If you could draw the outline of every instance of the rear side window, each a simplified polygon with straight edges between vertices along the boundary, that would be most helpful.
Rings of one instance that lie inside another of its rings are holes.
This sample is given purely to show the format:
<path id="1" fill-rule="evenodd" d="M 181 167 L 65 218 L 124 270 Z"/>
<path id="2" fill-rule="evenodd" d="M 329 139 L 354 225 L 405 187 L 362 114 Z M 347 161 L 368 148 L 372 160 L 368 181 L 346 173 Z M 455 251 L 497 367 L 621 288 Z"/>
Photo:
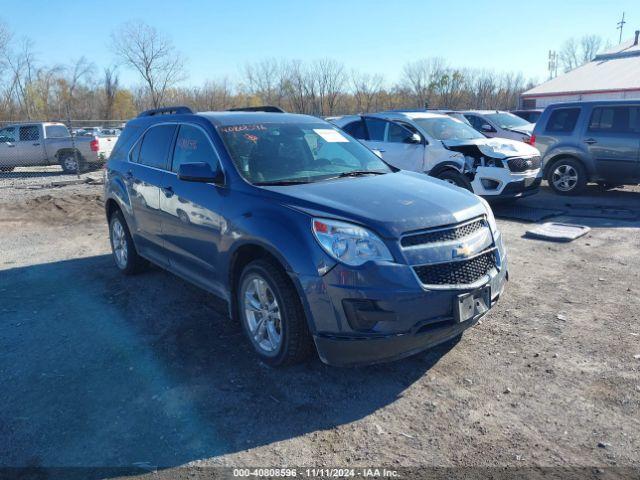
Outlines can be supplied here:
<path id="1" fill-rule="evenodd" d="M 372 118 L 366 118 L 365 121 L 369 136 L 369 140 L 374 141 L 384 141 L 384 136 L 386 124 L 387 122 L 383 120 Z"/>
<path id="2" fill-rule="evenodd" d="M 364 127 L 364 123 L 361 119 L 350 123 L 344 126 L 343 130 L 350 135 L 355 138 L 363 140 L 366 140 L 366 132 Z"/>
<path id="3" fill-rule="evenodd" d="M 135 141 L 137 140 L 141 132 L 140 127 L 134 126 L 126 126 L 119 137 L 110 156 L 111 159 L 124 160 Z M 133 161 L 137 160 L 136 156 L 134 160 L 133 151 L 130 159 Z"/>
<path id="4" fill-rule="evenodd" d="M 39 130 L 38 126 L 33 125 L 31 126 L 24 126 L 19 128 L 19 141 L 30 141 L 39 140 L 40 136 L 39 135 Z"/>
<path id="5" fill-rule="evenodd" d="M 207 135 L 199 128 L 189 125 L 181 125 L 176 141 L 174 149 L 172 165 L 172 171 L 177 172 L 181 164 L 188 163 L 204 162 L 209 164 L 214 172 L 219 169 L 219 162 L 218 157 L 211 144 Z"/>
<path id="6" fill-rule="evenodd" d="M 574 130 L 580 112 L 580 108 L 561 108 L 553 111 L 550 116 L 545 129 L 547 132 L 570 133 Z"/>
<path id="7" fill-rule="evenodd" d="M 45 128 L 47 138 L 64 138 L 69 137 L 69 133 L 66 127 L 62 125 L 46 125 Z"/>
<path id="8" fill-rule="evenodd" d="M 635 133 L 640 132 L 640 122 L 639 118 L 640 108 L 627 106 L 613 106 L 609 107 L 598 107 L 593 109 L 589 124 L 589 132 L 616 133 Z"/>
<path id="9" fill-rule="evenodd" d="M 174 125 L 159 125 L 149 129 L 145 134 L 140 148 L 140 152 L 138 156 L 138 163 L 148 166 L 161 169 L 166 169 L 169 155 L 170 148 L 173 138 L 176 126 Z"/>

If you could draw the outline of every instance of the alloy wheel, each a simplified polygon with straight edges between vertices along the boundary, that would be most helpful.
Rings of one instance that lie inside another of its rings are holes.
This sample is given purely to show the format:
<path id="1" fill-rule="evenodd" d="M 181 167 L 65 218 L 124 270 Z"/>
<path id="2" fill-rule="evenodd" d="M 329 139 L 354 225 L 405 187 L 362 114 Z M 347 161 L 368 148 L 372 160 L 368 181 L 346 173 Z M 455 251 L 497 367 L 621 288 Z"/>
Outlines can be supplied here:
<path id="1" fill-rule="evenodd" d="M 551 181 L 556 189 L 564 192 L 568 192 L 574 189 L 578 182 L 578 172 L 573 166 L 565 164 L 559 164 L 553 172 Z"/>
<path id="2" fill-rule="evenodd" d="M 128 248 L 126 236 L 124 228 L 118 219 L 115 219 L 112 224 L 112 233 L 111 237 L 112 241 L 112 246 L 115 260 L 119 268 L 124 269 L 127 267 L 128 253 Z"/>
<path id="3" fill-rule="evenodd" d="M 266 280 L 259 275 L 253 274 L 244 279 L 242 290 L 244 317 L 249 334 L 254 344 L 266 355 L 276 355 L 282 344 L 282 320 L 280 307 L 277 298 Z"/>

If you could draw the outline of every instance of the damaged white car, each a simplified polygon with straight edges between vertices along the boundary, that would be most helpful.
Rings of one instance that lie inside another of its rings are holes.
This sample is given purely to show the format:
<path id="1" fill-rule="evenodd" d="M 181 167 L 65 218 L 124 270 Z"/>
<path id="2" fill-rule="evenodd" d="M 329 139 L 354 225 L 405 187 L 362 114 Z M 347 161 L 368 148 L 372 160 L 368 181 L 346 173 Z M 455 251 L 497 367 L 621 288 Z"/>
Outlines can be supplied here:
<path id="1" fill-rule="evenodd" d="M 347 116 L 330 119 L 334 124 L 372 149 L 380 152 L 384 160 L 397 168 L 425 173 L 472 191 L 478 195 L 490 198 L 518 198 L 537 193 L 541 180 L 541 159 L 537 149 L 522 142 L 499 138 L 487 138 L 467 124 L 450 116 L 428 112 L 391 111 L 372 114 Z"/>

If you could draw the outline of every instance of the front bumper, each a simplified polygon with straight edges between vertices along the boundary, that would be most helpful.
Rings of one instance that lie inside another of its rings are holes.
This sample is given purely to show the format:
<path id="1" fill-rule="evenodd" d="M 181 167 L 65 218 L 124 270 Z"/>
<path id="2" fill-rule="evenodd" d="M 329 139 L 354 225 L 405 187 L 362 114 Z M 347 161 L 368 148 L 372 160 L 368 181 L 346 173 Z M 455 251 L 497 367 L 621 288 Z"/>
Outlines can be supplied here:
<path id="1" fill-rule="evenodd" d="M 471 182 L 474 193 L 483 197 L 500 198 L 518 198 L 534 194 L 538 191 L 541 181 L 541 170 L 537 169 L 524 172 L 511 172 L 508 168 L 492 167 L 477 167 L 473 181 Z"/>
<path id="2" fill-rule="evenodd" d="M 325 276 L 304 281 L 303 285 L 305 301 L 317 350 L 322 362 L 337 366 L 352 366 L 390 361 L 408 356 L 450 340 L 475 324 L 483 314 L 463 322 L 455 321 L 454 305 L 459 295 L 475 290 L 471 288 L 427 289 L 418 282 L 410 266 L 395 264 L 369 264 L 355 269 L 338 264 Z M 508 265 L 502 242 L 498 239 L 497 246 L 501 256 L 501 265 L 490 272 L 485 283 L 491 286 L 491 307 L 495 304 L 502 292 L 507 279 Z M 346 303 L 353 302 L 372 302 L 375 308 L 361 313 L 365 320 L 372 320 L 373 327 L 366 331 L 359 330 L 347 313 Z"/>

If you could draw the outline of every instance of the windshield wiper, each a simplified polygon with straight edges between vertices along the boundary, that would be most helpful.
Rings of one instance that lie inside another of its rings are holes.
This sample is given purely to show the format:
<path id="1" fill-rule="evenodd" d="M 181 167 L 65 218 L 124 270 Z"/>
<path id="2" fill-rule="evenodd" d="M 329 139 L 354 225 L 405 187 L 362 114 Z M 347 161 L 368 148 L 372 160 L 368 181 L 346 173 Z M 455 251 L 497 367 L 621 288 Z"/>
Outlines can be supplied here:
<path id="1" fill-rule="evenodd" d="M 305 184 L 310 183 L 309 181 L 305 180 L 282 180 L 278 181 L 270 181 L 258 182 L 254 182 L 254 185 L 261 186 L 283 186 L 292 185 Z"/>
<path id="2" fill-rule="evenodd" d="M 334 177 L 330 178 L 335 178 L 354 177 L 366 175 L 380 175 L 388 173 L 388 172 L 377 171 L 361 170 L 352 170 L 354 171 L 343 172 Z"/>

